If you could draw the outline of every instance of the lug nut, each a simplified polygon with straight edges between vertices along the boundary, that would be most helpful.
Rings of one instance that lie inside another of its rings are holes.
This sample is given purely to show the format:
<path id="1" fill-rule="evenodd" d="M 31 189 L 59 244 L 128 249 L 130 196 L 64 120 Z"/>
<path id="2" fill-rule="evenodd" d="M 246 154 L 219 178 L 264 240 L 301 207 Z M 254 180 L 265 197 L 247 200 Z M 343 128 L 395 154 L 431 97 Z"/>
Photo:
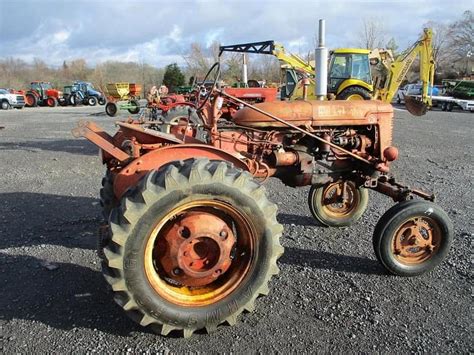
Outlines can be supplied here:
<path id="1" fill-rule="evenodd" d="M 226 239 L 228 235 L 228 233 L 224 230 L 222 230 L 219 235 L 220 235 L 221 238 Z"/>
<path id="2" fill-rule="evenodd" d="M 180 275 L 182 273 L 182 269 L 180 268 L 176 268 L 173 270 L 173 274 L 176 275 Z"/>

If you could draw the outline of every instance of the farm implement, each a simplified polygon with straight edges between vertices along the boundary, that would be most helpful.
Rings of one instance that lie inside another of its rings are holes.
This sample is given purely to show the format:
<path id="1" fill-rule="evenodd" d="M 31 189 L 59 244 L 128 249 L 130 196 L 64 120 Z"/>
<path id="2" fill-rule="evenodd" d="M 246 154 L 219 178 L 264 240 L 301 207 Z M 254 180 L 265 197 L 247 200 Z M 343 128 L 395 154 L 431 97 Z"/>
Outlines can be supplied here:
<path id="1" fill-rule="evenodd" d="M 107 115 L 111 117 L 115 117 L 119 110 L 128 110 L 131 114 L 135 114 L 139 113 L 140 109 L 139 98 L 140 100 L 141 86 L 134 83 L 128 83 L 122 82 L 120 83 L 110 83 L 106 85 L 107 93 L 107 103 L 105 109 Z"/>

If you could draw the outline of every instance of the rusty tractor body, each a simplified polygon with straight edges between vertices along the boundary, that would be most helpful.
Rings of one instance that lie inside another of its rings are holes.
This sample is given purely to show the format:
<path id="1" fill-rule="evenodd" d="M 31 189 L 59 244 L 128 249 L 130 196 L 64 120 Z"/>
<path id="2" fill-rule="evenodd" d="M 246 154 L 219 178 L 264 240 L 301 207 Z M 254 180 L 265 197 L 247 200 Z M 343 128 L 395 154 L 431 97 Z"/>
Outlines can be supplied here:
<path id="1" fill-rule="evenodd" d="M 361 217 L 367 206 L 369 189 L 385 194 L 398 202 L 382 216 L 374 230 L 373 243 L 376 256 L 388 273 L 404 276 L 415 276 L 431 270 L 442 261 L 448 252 L 452 237 L 452 225 L 447 216 L 433 201 L 435 196 L 399 184 L 390 173 L 390 164 L 398 158 L 398 150 L 392 145 L 393 111 L 391 105 L 377 101 L 322 101 L 264 102 L 253 105 L 216 88 L 217 73 L 213 87 L 179 118 L 168 133 L 156 127 L 157 123 L 135 120 L 117 122 L 118 132 L 112 137 L 94 123 L 82 121 L 72 134 L 77 137 L 85 137 L 100 148 L 107 173 L 102 183 L 101 198 L 105 220 L 99 244 L 99 254 L 104 259 L 103 271 L 115 294 L 117 303 L 143 326 L 149 325 L 163 336 L 174 330 L 188 337 L 198 329 L 213 330 L 222 323 L 234 324 L 237 316 L 245 310 L 253 311 L 256 297 L 268 294 L 268 282 L 279 270 L 275 260 L 284 252 L 279 241 L 283 229 L 276 219 L 277 206 L 268 201 L 262 182 L 274 176 L 290 186 L 311 185 L 308 200 L 309 209 L 318 223 L 325 226 L 348 226 Z M 230 119 L 222 117 L 222 110 L 227 104 L 241 107 Z"/>

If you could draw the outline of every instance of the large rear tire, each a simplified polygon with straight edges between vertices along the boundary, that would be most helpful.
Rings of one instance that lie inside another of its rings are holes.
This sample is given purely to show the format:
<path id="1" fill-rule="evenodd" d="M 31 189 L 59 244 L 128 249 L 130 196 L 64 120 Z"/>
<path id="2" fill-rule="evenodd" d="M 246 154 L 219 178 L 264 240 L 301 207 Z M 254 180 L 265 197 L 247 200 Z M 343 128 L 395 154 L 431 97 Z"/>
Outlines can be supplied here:
<path id="1" fill-rule="evenodd" d="M 361 186 L 357 186 L 353 181 L 348 181 L 338 180 L 338 181 L 322 185 L 313 185 L 310 190 L 308 196 L 308 205 L 313 216 L 318 222 L 324 226 L 333 227 L 339 227 L 348 226 L 356 222 L 362 216 L 366 209 L 368 204 L 368 190 Z"/>
<path id="2" fill-rule="evenodd" d="M 31 93 L 27 93 L 25 96 L 26 102 L 26 106 L 29 107 L 36 107 L 38 105 L 38 101 L 37 97 L 33 94 Z"/>
<path id="3" fill-rule="evenodd" d="M 277 207 L 266 199 L 264 187 L 247 172 L 235 168 L 227 162 L 210 161 L 206 159 L 190 159 L 183 162 L 175 162 L 150 173 L 120 201 L 120 205 L 111 212 L 110 219 L 111 240 L 104 250 L 106 261 L 103 269 L 104 275 L 115 293 L 115 301 L 138 323 L 164 335 L 174 331 L 186 337 L 191 336 L 197 329 L 205 329 L 209 332 L 224 322 L 233 325 L 244 310 L 253 311 L 256 297 L 268 294 L 268 283 L 271 277 L 279 272 L 276 261 L 283 252 L 279 239 L 283 229 L 276 219 Z"/>
<path id="4" fill-rule="evenodd" d="M 380 218 L 375 228 L 373 238 L 373 245 L 376 257 L 389 273 L 400 276 L 416 276 L 432 270 L 443 261 L 449 250 L 453 237 L 453 225 L 446 213 L 438 206 L 432 202 L 416 200 L 400 202 L 391 208 Z"/>

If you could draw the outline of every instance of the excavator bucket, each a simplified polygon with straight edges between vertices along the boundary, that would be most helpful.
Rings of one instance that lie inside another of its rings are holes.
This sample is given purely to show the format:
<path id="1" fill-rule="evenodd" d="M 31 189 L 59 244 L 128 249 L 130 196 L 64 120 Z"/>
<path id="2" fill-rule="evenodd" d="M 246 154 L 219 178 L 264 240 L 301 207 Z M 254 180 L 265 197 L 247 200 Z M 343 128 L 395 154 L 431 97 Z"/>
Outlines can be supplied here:
<path id="1" fill-rule="evenodd" d="M 417 116 L 421 116 L 425 115 L 427 111 L 429 106 L 425 103 L 412 96 L 405 96 L 404 99 L 406 108 L 412 115 Z"/>

